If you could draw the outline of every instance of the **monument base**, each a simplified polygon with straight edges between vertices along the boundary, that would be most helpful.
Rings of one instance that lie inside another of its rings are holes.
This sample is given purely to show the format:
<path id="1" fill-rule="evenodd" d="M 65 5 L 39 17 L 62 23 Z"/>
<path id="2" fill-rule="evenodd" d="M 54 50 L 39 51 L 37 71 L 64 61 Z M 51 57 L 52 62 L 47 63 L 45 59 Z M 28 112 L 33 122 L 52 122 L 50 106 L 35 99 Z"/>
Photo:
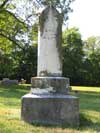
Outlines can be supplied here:
<path id="1" fill-rule="evenodd" d="M 45 92 L 50 93 L 55 93 L 64 94 L 68 94 L 68 93 L 70 89 L 69 78 L 61 77 L 32 77 L 31 80 L 32 89 L 31 87 L 31 93 L 36 94 L 43 93 L 47 93 Z"/>
<path id="2" fill-rule="evenodd" d="M 79 124 L 79 101 L 77 97 L 67 95 L 59 94 L 49 94 L 43 95 L 27 94 L 22 97 L 22 103 L 21 116 L 23 120 L 29 123 L 49 124 L 54 125 L 61 125 L 66 124 L 66 126 L 78 126 Z"/>

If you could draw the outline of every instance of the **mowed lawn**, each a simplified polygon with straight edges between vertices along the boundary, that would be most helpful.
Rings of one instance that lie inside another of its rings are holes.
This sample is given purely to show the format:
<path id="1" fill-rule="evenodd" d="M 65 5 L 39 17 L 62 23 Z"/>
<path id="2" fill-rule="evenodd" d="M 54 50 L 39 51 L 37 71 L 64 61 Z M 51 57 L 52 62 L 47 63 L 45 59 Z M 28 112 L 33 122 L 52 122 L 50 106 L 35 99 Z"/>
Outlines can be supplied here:
<path id="1" fill-rule="evenodd" d="M 0 133 L 99 133 L 100 131 L 100 88 L 98 87 L 72 87 L 73 92 L 71 92 L 72 95 L 76 95 L 79 97 L 80 103 L 80 124 L 79 128 L 75 128 L 67 127 L 67 125 L 63 127 L 49 126 L 31 125 L 22 121 L 21 118 L 20 114 L 21 108 L 21 98 L 22 96 L 30 91 L 30 88 L 26 86 L 18 85 L 20 86 L 7 86 L 9 87 L 0 86 Z M 78 93 L 74 93 L 76 92 L 77 89 L 78 91 Z"/>

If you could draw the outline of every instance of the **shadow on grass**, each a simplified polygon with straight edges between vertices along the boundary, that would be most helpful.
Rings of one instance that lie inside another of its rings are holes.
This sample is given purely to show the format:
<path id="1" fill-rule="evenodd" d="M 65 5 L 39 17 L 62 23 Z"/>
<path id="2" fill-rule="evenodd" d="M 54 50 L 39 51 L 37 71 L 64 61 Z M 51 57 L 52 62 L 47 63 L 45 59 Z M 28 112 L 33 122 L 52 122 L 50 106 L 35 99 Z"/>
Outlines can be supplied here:
<path id="1" fill-rule="evenodd" d="M 94 124 L 91 120 L 84 115 L 82 114 L 80 114 L 80 127 L 90 126 Z"/>
<path id="2" fill-rule="evenodd" d="M 71 129 L 75 129 L 80 131 L 84 131 L 86 129 L 90 129 L 94 131 L 99 132 L 100 130 L 100 122 L 96 123 L 94 123 L 83 114 L 80 114 L 80 122 L 79 126 L 72 126 L 68 124 L 57 125 L 45 124 L 36 123 L 32 123 L 33 126 L 40 127 L 54 128 L 57 128 L 68 129 L 66 128 Z"/>
<path id="3" fill-rule="evenodd" d="M 100 130 L 100 121 L 95 123 L 88 118 L 88 117 L 83 114 L 80 114 L 80 124 L 79 128 L 80 130 L 84 130 L 85 128 L 89 128 L 95 131 L 99 132 Z"/>
<path id="4" fill-rule="evenodd" d="M 42 127 L 53 128 L 60 128 L 64 129 L 68 128 L 71 129 L 69 128 L 74 129 L 78 129 L 79 127 L 78 126 L 67 124 L 69 123 L 63 124 L 53 124 L 55 125 L 51 124 L 45 123 L 40 124 L 42 123 L 37 123 L 33 122 L 31 125 L 38 127 Z"/>
<path id="5" fill-rule="evenodd" d="M 100 102 L 100 93 L 98 92 L 79 92 L 78 95 L 75 95 L 75 93 L 71 93 L 71 94 L 76 96 L 79 97 L 80 107 L 81 110 L 85 110 L 92 111 L 100 112 L 100 106 L 99 108 Z"/>
<path id="6" fill-rule="evenodd" d="M 2 85 L 2 87 L 0 84 L 0 97 L 9 98 L 15 98 L 19 99 L 20 98 L 27 93 L 29 93 L 30 90 L 29 87 L 25 86 L 16 85 L 6 86 Z"/>
<path id="7" fill-rule="evenodd" d="M 17 85 L 12 85 L 6 86 L 2 85 L 2 87 L 0 84 L 0 104 L 5 107 L 9 107 L 8 106 L 11 108 L 19 108 L 21 105 L 21 97 L 27 93 L 29 93 L 29 87 L 25 86 Z"/>

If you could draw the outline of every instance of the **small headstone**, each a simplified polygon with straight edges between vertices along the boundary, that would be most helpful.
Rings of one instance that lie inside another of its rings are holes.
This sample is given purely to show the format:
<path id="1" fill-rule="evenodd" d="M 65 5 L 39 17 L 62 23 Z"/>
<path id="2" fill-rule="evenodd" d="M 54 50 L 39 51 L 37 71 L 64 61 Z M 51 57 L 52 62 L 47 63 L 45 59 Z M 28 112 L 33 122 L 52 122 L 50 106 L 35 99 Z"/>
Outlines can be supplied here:
<path id="1" fill-rule="evenodd" d="M 6 85 L 17 85 L 18 84 L 18 80 L 11 80 L 8 78 L 4 78 L 1 83 L 1 84 Z"/>
<path id="2" fill-rule="evenodd" d="M 3 78 L 3 81 L 7 81 L 11 79 L 8 78 Z"/>

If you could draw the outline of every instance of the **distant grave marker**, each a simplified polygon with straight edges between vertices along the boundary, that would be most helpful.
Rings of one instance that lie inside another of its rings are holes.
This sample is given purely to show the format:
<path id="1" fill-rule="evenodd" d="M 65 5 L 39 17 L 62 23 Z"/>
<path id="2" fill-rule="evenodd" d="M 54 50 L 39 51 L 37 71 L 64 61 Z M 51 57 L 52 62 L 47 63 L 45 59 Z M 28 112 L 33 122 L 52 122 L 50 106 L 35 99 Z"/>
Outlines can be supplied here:
<path id="1" fill-rule="evenodd" d="M 18 80 L 11 80 L 8 78 L 4 78 L 1 82 L 1 84 L 6 85 L 17 85 L 18 84 Z"/>

